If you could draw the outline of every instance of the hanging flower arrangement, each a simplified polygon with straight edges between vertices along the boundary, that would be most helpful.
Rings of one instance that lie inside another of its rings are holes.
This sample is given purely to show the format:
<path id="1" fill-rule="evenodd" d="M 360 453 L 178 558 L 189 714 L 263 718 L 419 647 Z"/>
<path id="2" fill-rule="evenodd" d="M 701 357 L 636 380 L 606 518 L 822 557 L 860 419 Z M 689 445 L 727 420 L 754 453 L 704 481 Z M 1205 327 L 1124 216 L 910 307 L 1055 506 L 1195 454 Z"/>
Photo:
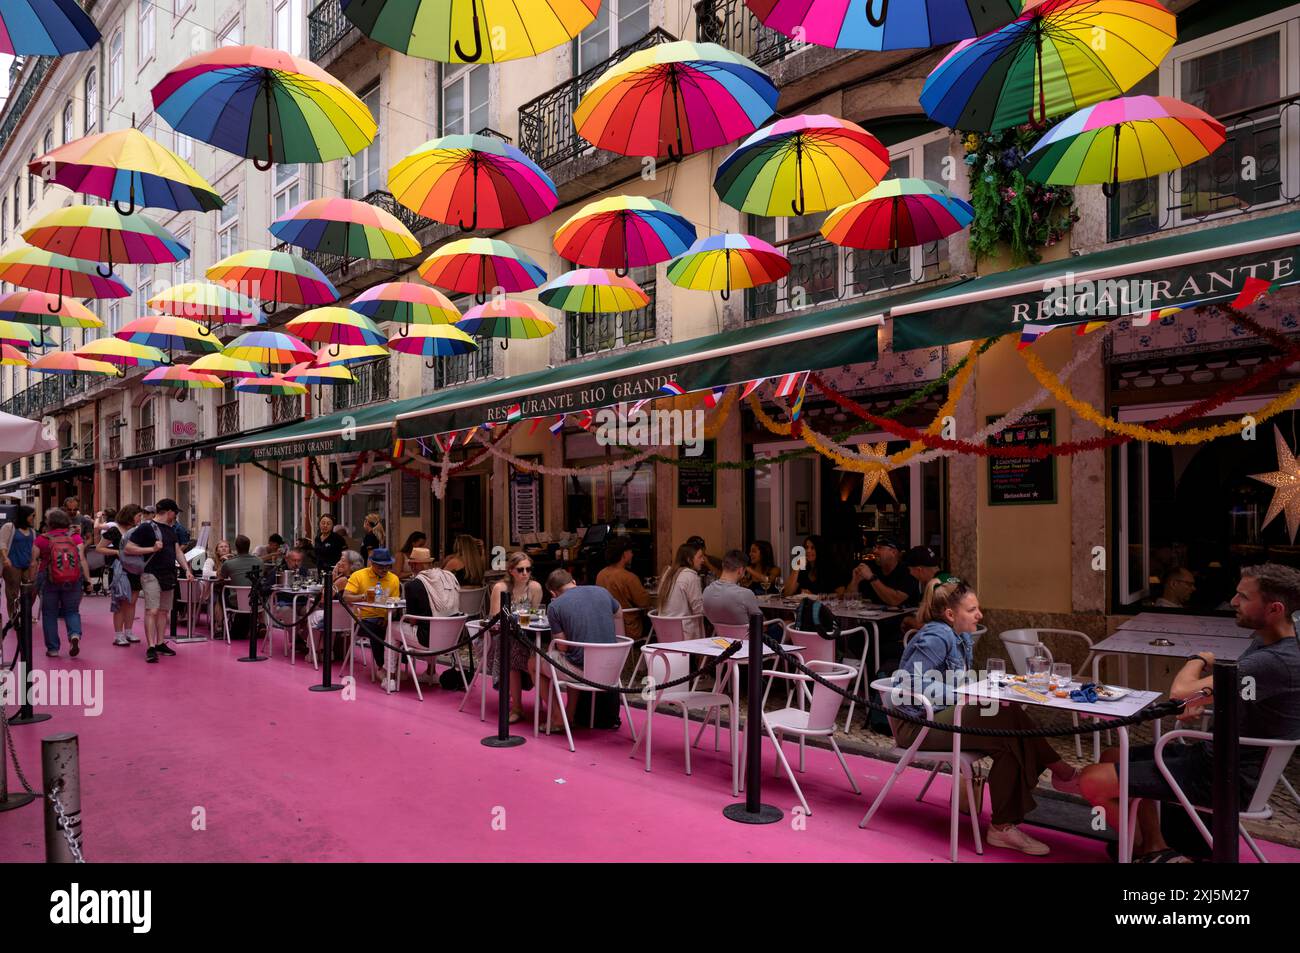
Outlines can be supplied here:
<path id="1" fill-rule="evenodd" d="M 1021 171 L 1024 157 L 1045 130 L 1028 124 L 989 133 L 966 133 L 962 139 L 969 171 L 972 205 L 976 214 L 970 226 L 969 244 L 976 263 L 994 254 L 1003 242 L 1010 247 L 1013 265 L 1036 263 L 1041 259 L 1040 249 L 1060 243 L 1079 218 L 1072 190 L 1058 185 L 1048 185 L 1027 180 Z"/>

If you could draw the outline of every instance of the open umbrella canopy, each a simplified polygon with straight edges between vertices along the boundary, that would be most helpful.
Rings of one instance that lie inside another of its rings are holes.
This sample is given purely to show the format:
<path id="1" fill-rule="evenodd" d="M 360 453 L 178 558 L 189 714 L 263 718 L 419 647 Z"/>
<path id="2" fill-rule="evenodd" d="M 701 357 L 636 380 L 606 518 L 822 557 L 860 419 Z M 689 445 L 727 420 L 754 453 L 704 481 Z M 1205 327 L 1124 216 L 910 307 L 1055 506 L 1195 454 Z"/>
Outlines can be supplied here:
<path id="1" fill-rule="evenodd" d="M 163 351 L 155 347 L 134 343 L 114 337 L 105 337 L 88 342 L 75 349 L 74 353 L 81 357 L 108 362 L 123 367 L 154 367 L 170 363 Z"/>
<path id="2" fill-rule="evenodd" d="M 205 322 L 242 323 L 263 323 L 260 310 L 253 301 L 223 286 L 206 282 L 187 282 L 167 288 L 147 301 L 148 307 L 161 313 Z"/>
<path id="3" fill-rule="evenodd" d="M 86 358 L 73 353 L 57 351 L 43 355 L 30 364 L 30 370 L 43 373 L 60 374 L 100 374 L 110 376 L 117 376 L 121 373 L 115 365 L 105 361 Z"/>
<path id="4" fill-rule="evenodd" d="M 306 342 L 334 345 L 352 345 L 381 344 L 386 341 L 386 336 L 369 318 L 349 308 L 335 306 L 315 308 L 305 311 L 285 324 L 286 331 Z"/>
<path id="5" fill-rule="evenodd" d="M 748 135 L 774 114 L 779 94 L 771 79 L 752 61 L 717 44 L 680 41 L 654 45 L 631 54 L 601 74 L 572 113 L 575 126 L 580 136 L 600 148 L 626 155 L 673 158 L 720 146 Z"/>
<path id="6" fill-rule="evenodd" d="M 104 277 L 111 275 L 114 264 L 150 264 L 173 263 L 189 258 L 190 250 L 160 225 L 140 214 L 125 215 L 108 206 L 72 205 L 50 212 L 21 234 L 30 245 L 62 255 L 107 264 L 96 271 Z"/>
<path id="7" fill-rule="evenodd" d="M 234 390 L 245 393 L 256 393 L 268 396 L 301 396 L 308 393 L 308 389 L 303 383 L 289 379 L 283 374 L 272 374 L 266 377 L 238 379 L 234 385 Z"/>
<path id="8" fill-rule="evenodd" d="M 394 334 L 389 341 L 389 345 L 393 350 L 403 353 L 421 355 L 427 358 L 458 355 L 478 350 L 479 346 L 467 333 L 454 325 L 446 324 L 422 324 L 403 329 L 404 333 Z"/>
<path id="9" fill-rule="evenodd" d="M 654 265 L 683 253 L 696 238 L 695 227 L 666 203 L 645 197 L 623 195 L 597 200 L 582 208 L 558 229 L 553 239 L 554 246 L 563 258 L 583 266 L 616 269 L 625 276 L 630 268 Z"/>
<path id="10" fill-rule="evenodd" d="M 569 312 L 588 313 L 613 313 L 640 309 L 649 303 L 649 296 L 632 278 L 615 274 L 611 269 L 585 268 L 566 272 L 549 281 L 538 293 L 539 300 L 548 306 Z"/>
<path id="11" fill-rule="evenodd" d="M 97 273 L 95 263 L 68 257 L 29 246 L 18 246 L 0 256 L 0 281 L 7 281 L 18 286 L 48 293 L 56 297 L 50 304 L 60 308 L 65 298 L 123 298 L 131 295 L 131 289 L 116 277 L 105 277 Z"/>
<path id="12" fill-rule="evenodd" d="M 834 48 L 878 51 L 928 48 L 978 36 L 1007 25 L 1021 13 L 1023 0 L 856 0 L 745 0 L 748 6 L 765 26 L 804 42 Z"/>
<path id="13" fill-rule="evenodd" d="M 1175 16 L 1156 0 L 1044 0 L 1003 28 L 957 45 L 927 77 L 919 101 L 932 119 L 955 130 L 993 131 L 1031 122 L 1038 123 L 1123 94 L 1160 64 L 1176 39 Z"/>
<path id="14" fill-rule="evenodd" d="M 444 294 L 436 289 L 412 282 L 389 282 L 372 286 L 356 296 L 349 305 L 351 309 L 377 323 L 389 321 L 407 324 L 453 324 L 461 318 L 460 312 Z"/>
<path id="15" fill-rule="evenodd" d="M 525 4 L 507 0 L 340 0 L 344 15 L 366 35 L 386 46 L 411 56 L 451 63 L 489 63 L 529 57 L 571 41 L 596 18 L 601 0 L 534 0 Z"/>
<path id="16" fill-rule="evenodd" d="M 155 316 L 137 318 L 114 332 L 114 336 L 122 340 L 170 351 L 175 350 L 199 354 L 213 353 L 222 350 L 221 342 L 211 330 L 189 319 L 170 316 Z"/>
<path id="17" fill-rule="evenodd" d="M 225 379 L 259 377 L 266 375 L 266 368 L 245 360 L 230 357 L 219 352 L 201 356 L 192 361 L 189 365 L 192 370 Z"/>
<path id="18" fill-rule="evenodd" d="M 298 363 L 314 361 L 316 354 L 300 339 L 284 332 L 268 331 L 250 331 L 236 337 L 222 350 L 226 356 L 262 365 L 291 366 Z"/>
<path id="19" fill-rule="evenodd" d="M 373 142 L 378 126 L 368 109 L 350 89 L 315 64 L 280 51 L 254 46 L 225 46 L 195 55 L 172 69 L 151 91 L 155 109 L 175 130 L 239 156 L 253 158 L 259 170 L 277 163 L 319 162 L 346 158 Z"/>
<path id="20" fill-rule="evenodd" d="M 0 319 L 0 343 L 17 348 L 45 347 L 54 346 L 55 342 L 48 340 L 45 336 L 43 327 Z"/>
<path id="21" fill-rule="evenodd" d="M 324 345 L 316 351 L 310 361 L 313 367 L 322 367 L 363 363 L 387 356 L 390 352 L 385 345 Z"/>
<path id="22" fill-rule="evenodd" d="M 466 238 L 451 242 L 435 250 L 419 267 L 419 274 L 431 284 L 454 291 L 475 295 L 480 304 L 495 288 L 508 293 L 534 289 L 546 281 L 546 272 L 522 250 L 504 241 L 482 238 Z"/>
<path id="23" fill-rule="evenodd" d="M 178 364 L 155 368 L 147 373 L 143 379 L 145 385 L 171 388 L 183 390 L 198 389 L 218 389 L 224 387 L 224 383 L 216 376 L 195 371 L 190 365 Z"/>
<path id="24" fill-rule="evenodd" d="M 718 291 L 726 301 L 732 290 L 750 288 L 777 281 L 789 274 L 791 265 L 786 256 L 767 242 L 752 236 L 735 233 L 726 233 L 700 238 L 682 255 L 670 262 L 667 272 L 668 280 L 681 287 L 696 290 Z"/>
<path id="25" fill-rule="evenodd" d="M 851 121 L 823 114 L 804 114 L 782 119 L 754 133 L 720 164 L 713 186 L 723 202 L 739 210 L 765 216 L 796 216 L 827 210 L 856 199 L 876 186 L 888 172 L 890 161 L 888 151 L 875 136 Z"/>
<path id="26" fill-rule="evenodd" d="M 824 221 L 820 232 L 830 241 L 841 246 L 877 250 L 895 250 L 934 242 L 958 231 L 970 224 L 975 214 L 970 204 L 952 194 L 939 183 L 917 178 L 888 179 L 862 198 L 834 209 Z"/>
<path id="27" fill-rule="evenodd" d="M 491 135 L 450 135 L 424 143 L 392 166 L 387 184 L 398 202 L 423 216 L 470 231 L 479 228 L 507 228 L 534 222 L 553 211 L 559 200 L 552 179 L 522 151 Z"/>
<path id="28" fill-rule="evenodd" d="M 329 304 L 339 300 L 339 294 L 325 275 L 313 264 L 300 257 L 287 252 L 254 249 L 235 253 L 211 265 L 205 273 L 207 278 L 228 288 L 262 301 L 308 306 Z"/>
<path id="29" fill-rule="evenodd" d="M 556 331 L 556 324 L 536 306 L 528 302 L 514 299 L 495 298 L 489 302 L 469 308 L 464 318 L 455 326 L 470 336 L 498 338 L 504 350 L 511 339 L 534 339 L 546 336 Z"/>
<path id="30" fill-rule="evenodd" d="M 1062 185 L 1104 184 L 1111 193 L 1117 183 L 1143 179 L 1178 169 L 1207 157 L 1225 143 L 1226 133 L 1223 123 L 1196 107 L 1174 98 L 1142 95 L 1112 99 L 1082 109 L 1051 128 L 1029 152 L 1024 166 L 1027 179 Z"/>
<path id="31" fill-rule="evenodd" d="M 140 206 L 182 211 L 192 210 L 204 212 L 220 208 L 225 204 L 213 187 L 186 161 L 134 128 L 86 136 L 63 145 L 27 164 L 29 172 L 79 193 L 114 201 L 118 211 L 129 214 Z"/>
<path id="32" fill-rule="evenodd" d="M 0 297 L 0 320 L 12 321 L 23 324 L 94 329 L 103 328 L 103 322 L 84 305 L 72 298 L 63 298 L 40 291 L 15 291 Z"/>
<path id="33" fill-rule="evenodd" d="M 7 366 L 28 367 L 31 362 L 18 348 L 8 343 L 0 342 L 0 365 Z"/>
<path id="34" fill-rule="evenodd" d="M 286 380 L 303 385 L 316 385 L 337 386 L 355 383 L 357 379 L 354 374 L 343 365 L 330 365 L 322 367 L 317 367 L 308 362 L 304 362 L 295 365 L 283 375 Z"/>
<path id="35" fill-rule="evenodd" d="M 58 449 L 59 443 L 57 435 L 51 432 L 54 428 L 47 429 L 43 421 L 36 420 L 0 412 L 0 465 L 5 465 L 35 453 Z"/>
<path id="36" fill-rule="evenodd" d="M 19 56 L 60 56 L 91 49 L 102 37 L 90 17 L 75 0 L 4 0 L 0 5 L 0 53 Z"/>
<path id="37" fill-rule="evenodd" d="M 413 257 L 421 252 L 420 244 L 403 223 L 383 208 L 355 199 L 331 197 L 310 200 L 297 205 L 271 224 L 269 230 L 277 239 L 302 248 L 339 255 L 349 258 L 390 260 Z"/>

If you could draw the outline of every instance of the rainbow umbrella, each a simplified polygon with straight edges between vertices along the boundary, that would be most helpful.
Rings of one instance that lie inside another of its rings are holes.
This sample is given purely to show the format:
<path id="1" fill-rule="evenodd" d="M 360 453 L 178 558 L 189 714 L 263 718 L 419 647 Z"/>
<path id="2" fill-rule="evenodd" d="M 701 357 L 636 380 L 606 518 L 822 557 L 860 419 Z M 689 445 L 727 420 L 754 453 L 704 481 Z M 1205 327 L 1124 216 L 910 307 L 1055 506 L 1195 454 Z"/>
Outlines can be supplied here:
<path id="1" fill-rule="evenodd" d="M 928 116 L 953 129 L 994 131 L 1030 122 L 1042 125 L 1049 119 L 1122 94 L 1157 67 L 1176 39 L 1175 17 L 1156 0 L 1043 0 L 1006 27 L 957 45 L 927 77 L 919 100 Z"/>
<path id="2" fill-rule="evenodd" d="M 546 273 L 525 252 L 504 241 L 482 238 L 464 238 L 449 243 L 435 250 L 419 267 L 419 274 L 431 284 L 457 292 L 474 294 L 477 302 L 482 303 L 493 291 L 514 292 L 534 289 L 546 281 Z"/>
<path id="3" fill-rule="evenodd" d="M 432 358 L 459 355 L 478 350 L 479 345 L 471 336 L 457 326 L 446 324 L 411 325 L 406 334 L 394 334 L 388 344 L 393 350 L 403 353 L 421 355 L 426 358 L 425 364 L 430 370 L 436 366 Z"/>
<path id="4" fill-rule="evenodd" d="M 171 316 L 146 316 L 129 322 L 113 334 L 119 339 L 168 351 L 176 350 L 199 354 L 213 353 L 222 350 L 221 342 L 211 330 L 189 319 Z"/>
<path id="5" fill-rule="evenodd" d="M 808 114 L 782 119 L 754 133 L 721 163 L 713 185 L 721 200 L 734 208 L 763 216 L 798 216 L 813 212 L 825 211 L 860 197 L 878 184 L 889 171 L 889 153 L 876 137 L 853 122 L 822 114 Z"/>
<path id="6" fill-rule="evenodd" d="M 389 187 L 397 201 L 423 216 L 470 231 L 480 227 L 493 229 L 506 228 L 532 223 L 553 211 L 559 200 L 552 179 L 523 152 L 496 137 L 481 135 L 451 135 L 426 142 L 394 165 L 389 174 Z"/>
<path id="7" fill-rule="evenodd" d="M 234 389 L 239 392 L 246 393 L 256 393 L 266 395 L 267 403 L 271 403 L 275 396 L 302 396 L 308 394 L 308 388 L 302 383 L 288 379 L 284 374 L 272 374 L 266 377 L 241 379 L 235 382 Z"/>
<path id="8" fill-rule="evenodd" d="M 596 18 L 601 0 L 533 0 L 525 4 L 508 0 L 374 0 L 341 0 L 342 13 L 364 33 L 386 46 L 411 56 L 451 63 L 497 62 L 533 56 L 571 41 Z"/>
<path id="9" fill-rule="evenodd" d="M 680 41 L 651 46 L 635 52 L 613 66 L 596 80 L 572 114 L 578 134 L 598 147 L 620 154 L 678 159 L 684 155 L 724 145 L 749 134 L 774 114 L 779 94 L 771 79 L 750 60 L 717 44 Z"/>
<path id="10" fill-rule="evenodd" d="M 189 258 L 190 250 L 160 225 L 139 214 L 124 215 L 107 206 L 72 205 L 52 211 L 22 233 L 24 240 L 36 247 L 70 257 L 105 263 L 107 267 L 97 265 L 96 272 L 104 278 L 112 276 L 114 263 L 133 264 L 173 263 Z"/>
<path id="11" fill-rule="evenodd" d="M 204 212 L 223 207 L 224 203 L 213 187 L 188 163 L 135 128 L 131 128 L 88 136 L 63 145 L 29 163 L 29 172 L 79 193 L 113 201 L 118 212 L 131 215 L 138 207 L 153 207 L 179 211 L 194 210 Z"/>
<path id="12" fill-rule="evenodd" d="M 339 300 L 339 294 L 319 268 L 302 258 L 287 252 L 254 249 L 235 253 L 211 265 L 205 273 L 207 278 L 230 289 L 239 291 L 259 300 L 307 306 L 330 304 Z M 263 311 L 269 315 L 274 309 L 263 306 Z"/>
<path id="13" fill-rule="evenodd" d="M 357 382 L 355 375 L 343 365 L 330 365 L 322 367 L 317 367 L 307 361 L 296 365 L 283 375 L 285 379 L 304 385 L 319 385 L 336 386 L 349 384 Z"/>
<path id="14" fill-rule="evenodd" d="M 54 342 L 46 338 L 42 327 L 21 323 L 14 321 L 0 319 L 0 342 L 6 345 L 25 349 L 34 347 L 39 348 L 54 346 Z"/>
<path id="15" fill-rule="evenodd" d="M 150 368 L 171 363 L 163 351 L 155 347 L 134 343 L 114 337 L 106 337 L 87 342 L 74 350 L 78 356 L 107 362 L 124 367 L 133 367 L 137 366 Z"/>
<path id="16" fill-rule="evenodd" d="M 325 345 L 317 350 L 310 362 L 313 367 L 322 367 L 362 363 L 387 356 L 389 352 L 387 347 L 382 345 L 361 345 L 357 346 L 341 345 Z"/>
<path id="17" fill-rule="evenodd" d="M 84 305 L 72 298 L 60 299 L 54 295 L 41 291 L 15 291 L 0 297 L 0 320 L 10 321 L 23 324 L 90 329 L 98 329 L 104 326 L 102 321 Z"/>
<path id="18" fill-rule="evenodd" d="M 744 289 L 778 281 L 789 274 L 792 266 L 785 255 L 763 240 L 745 234 L 726 233 L 700 238 L 682 255 L 670 262 L 667 271 L 668 279 L 677 286 L 695 290 L 719 291 L 723 300 L 728 300 L 733 289 Z"/>
<path id="19" fill-rule="evenodd" d="M 307 310 L 285 324 L 285 329 L 302 341 L 332 345 L 351 345 L 382 344 L 387 338 L 371 319 L 348 308 L 333 306 Z"/>
<path id="20" fill-rule="evenodd" d="M 441 291 L 411 282 L 390 282 L 372 286 L 356 296 L 349 306 L 352 310 L 369 318 L 375 322 L 402 322 L 396 334 L 404 337 L 412 325 L 453 324 L 461 319 L 461 313 Z"/>
<path id="21" fill-rule="evenodd" d="M 412 257 L 422 252 L 419 243 L 406 226 L 392 214 L 377 206 L 358 200 L 343 198 L 320 198 L 301 203 L 273 222 L 268 230 L 280 240 L 305 249 L 340 255 L 344 258 L 343 271 L 346 275 L 348 258 L 393 260 Z"/>
<path id="22" fill-rule="evenodd" d="M 219 389 L 224 387 L 223 381 L 218 377 L 193 370 L 189 364 L 174 364 L 156 368 L 148 372 L 142 380 L 144 385 L 176 389 L 176 401 L 185 401 L 188 390 L 205 389 Z"/>
<path id="23" fill-rule="evenodd" d="M 60 374 L 102 374 L 108 376 L 119 376 L 123 373 L 114 365 L 105 361 L 89 359 L 70 352 L 56 351 L 45 355 L 31 362 L 29 369 L 43 373 Z"/>
<path id="24" fill-rule="evenodd" d="M 264 319 L 255 303 L 238 293 L 220 285 L 203 282 L 188 282 L 167 288 L 147 301 L 148 307 L 160 313 L 197 320 L 203 320 L 210 328 L 213 322 L 236 323 L 263 323 Z"/>
<path id="25" fill-rule="evenodd" d="M 7 281 L 17 286 L 50 293 L 54 298 L 47 306 L 50 313 L 58 313 L 62 308 L 65 294 L 73 298 L 123 298 L 131 295 L 131 289 L 115 277 L 105 277 L 98 274 L 94 263 L 68 257 L 28 246 L 19 246 L 0 256 L 0 281 Z"/>
<path id="26" fill-rule="evenodd" d="M 280 51 L 253 46 L 226 46 L 192 56 L 171 70 L 151 91 L 155 110 L 177 131 L 239 156 L 253 158 L 255 168 L 265 171 L 274 163 L 319 162 L 349 157 L 371 143 L 377 133 L 377 122 L 359 98 L 337 79 L 313 63 Z"/>
<path id="27" fill-rule="evenodd" d="M 13 345 L 6 343 L 0 343 L 0 365 L 7 366 L 11 366 L 26 367 L 30 366 L 31 361 L 25 356 Z"/>
<path id="28" fill-rule="evenodd" d="M 1120 182 L 1144 179 L 1187 166 L 1210 155 L 1226 141 L 1225 125 L 1195 106 L 1168 97 L 1142 95 L 1108 100 L 1080 110 L 1049 130 L 1026 155 L 1025 176 L 1036 181 L 1064 185 L 1101 184 L 1107 197 L 1113 197 Z"/>
<path id="29" fill-rule="evenodd" d="M 219 352 L 204 355 L 192 361 L 189 366 L 192 370 L 224 379 L 258 377 L 265 376 L 266 369 L 249 361 L 231 357 Z"/>
<path id="30" fill-rule="evenodd" d="M 59 56 L 92 49 L 102 36 L 89 16 L 75 0 L 4 0 L 0 5 L 0 53 L 19 56 Z"/>
<path id="31" fill-rule="evenodd" d="M 975 216 L 970 203 L 954 196 L 939 183 L 917 178 L 888 179 L 862 198 L 834 209 L 825 220 L 821 228 L 822 235 L 835 244 L 854 248 L 891 251 L 893 261 L 898 261 L 898 249 L 935 242 L 966 227 Z"/>
<path id="32" fill-rule="evenodd" d="M 550 281 L 539 290 L 538 297 L 543 304 L 565 311 L 590 314 L 594 318 L 596 313 L 610 313 L 637 310 L 649 304 L 649 295 L 630 277 L 616 275 L 612 270 L 597 268 L 583 268 L 563 273 Z"/>
<path id="33" fill-rule="evenodd" d="M 831 48 L 879 51 L 928 48 L 978 36 L 1007 25 L 1021 13 L 1024 0 L 859 0 L 849 3 L 844 0 L 745 0 L 750 9 L 766 27 L 805 42 Z"/>
<path id="34" fill-rule="evenodd" d="M 625 277 L 631 268 L 653 265 L 682 254 L 697 237 L 694 226 L 668 205 L 660 201 L 639 196 L 615 196 L 590 203 L 561 225 L 554 237 L 554 246 L 563 258 L 584 266 L 614 269 Z"/>
<path id="35" fill-rule="evenodd" d="M 291 366 L 298 363 L 314 361 L 316 354 L 303 341 L 287 333 L 272 331 L 250 331 L 239 335 L 222 350 L 226 356 L 262 365 Z"/>
<path id="36" fill-rule="evenodd" d="M 546 336 L 556 331 L 556 324 L 535 306 L 525 301 L 501 298 L 495 298 L 490 301 L 470 308 L 463 319 L 455 326 L 468 335 L 475 337 L 498 338 L 503 350 L 508 348 L 510 339 L 534 339 Z"/>

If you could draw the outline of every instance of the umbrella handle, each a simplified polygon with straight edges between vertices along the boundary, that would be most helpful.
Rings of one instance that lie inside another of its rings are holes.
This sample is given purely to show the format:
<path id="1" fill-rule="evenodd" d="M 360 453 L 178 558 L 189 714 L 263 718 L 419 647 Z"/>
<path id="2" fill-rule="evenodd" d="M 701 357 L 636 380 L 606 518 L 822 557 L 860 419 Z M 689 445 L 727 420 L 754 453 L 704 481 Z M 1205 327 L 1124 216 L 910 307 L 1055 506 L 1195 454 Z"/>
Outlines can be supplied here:
<path id="1" fill-rule="evenodd" d="M 402 323 L 402 326 L 398 328 L 397 332 L 398 336 L 404 338 L 408 337 L 410 333 L 409 328 L 410 324 L 409 320 Z"/>
<path id="2" fill-rule="evenodd" d="M 729 300 L 731 294 L 730 289 L 724 289 L 719 292 L 721 300 L 725 301 Z"/>
<path id="3" fill-rule="evenodd" d="M 272 396 L 268 396 L 265 398 L 265 402 L 269 405 L 273 404 L 274 400 Z"/>
<path id="4" fill-rule="evenodd" d="M 432 360 L 425 360 L 424 365 L 426 369 L 432 370 L 436 369 L 436 361 Z"/>
<path id="5" fill-rule="evenodd" d="M 1102 191 L 1104 196 L 1109 199 L 1115 198 L 1119 194 L 1120 183 L 1116 180 L 1102 184 Z"/>
<path id="6" fill-rule="evenodd" d="M 720 297 L 724 302 L 730 300 L 731 290 L 730 253 L 730 248 L 725 249 L 725 256 L 726 286 L 720 292 Z"/>
<path id="7" fill-rule="evenodd" d="M 481 305 L 485 303 L 487 299 L 487 295 L 486 292 L 480 291 L 475 291 L 475 303 Z"/>
<path id="8" fill-rule="evenodd" d="M 96 273 L 105 278 L 111 278 L 113 274 L 113 267 L 111 261 L 107 263 L 107 270 L 104 270 L 104 264 L 96 264 Z"/>
<path id="9" fill-rule="evenodd" d="M 871 25 L 878 27 L 883 26 L 887 17 L 889 6 L 889 0 L 881 0 L 880 4 L 881 8 L 879 15 L 874 13 L 875 0 L 867 0 L 866 7 L 866 18 Z"/>
<path id="10" fill-rule="evenodd" d="M 319 388 L 313 395 L 318 405 L 323 404 L 323 393 Z"/>
<path id="11" fill-rule="evenodd" d="M 130 215 L 134 213 L 136 208 L 135 195 L 135 175 L 134 171 L 131 175 L 129 191 L 129 200 L 126 210 L 123 209 L 119 200 L 114 200 L 113 205 L 116 211 L 122 215 Z M 133 129 L 134 127 L 134 115 L 133 117 Z"/>
<path id="12" fill-rule="evenodd" d="M 1115 124 L 1114 129 L 1114 139 L 1112 149 L 1112 157 L 1113 169 L 1111 181 L 1102 185 L 1102 190 L 1105 197 L 1112 200 L 1119 192 L 1119 155 L 1122 124 Z"/>
<path id="13" fill-rule="evenodd" d="M 183 389 L 178 389 L 177 393 L 175 397 L 176 402 L 183 403 L 187 398 L 187 394 L 186 390 L 182 388 Z"/>
<path id="14" fill-rule="evenodd" d="M 47 303 L 47 311 L 52 314 L 56 314 L 61 310 L 63 302 L 63 297 L 61 287 L 55 303 Z"/>
<path id="15" fill-rule="evenodd" d="M 509 338 L 502 338 L 499 342 L 499 346 L 503 351 L 508 349 L 509 345 Z"/>
<path id="16" fill-rule="evenodd" d="M 169 352 L 162 352 L 162 357 L 159 362 L 163 366 L 173 366 L 174 362 Z"/>
<path id="17" fill-rule="evenodd" d="M 269 316 L 274 314 L 278 309 L 274 303 L 270 303 L 263 301 L 262 304 L 262 310 L 265 315 Z"/>
<path id="18" fill-rule="evenodd" d="M 470 224 L 467 226 L 463 220 L 458 222 L 458 226 L 461 232 L 469 233 L 475 231 L 478 226 L 478 208 L 477 203 L 475 203 Z"/>
<path id="19" fill-rule="evenodd" d="M 330 345 L 330 349 L 327 353 L 332 357 L 336 358 L 341 356 L 341 345 L 336 342 Z"/>
<path id="20" fill-rule="evenodd" d="M 482 57 L 482 41 L 476 0 L 471 0 L 473 15 L 472 22 L 474 34 L 474 46 L 472 54 L 465 53 L 458 39 L 454 45 L 455 54 L 466 62 L 476 62 Z"/>

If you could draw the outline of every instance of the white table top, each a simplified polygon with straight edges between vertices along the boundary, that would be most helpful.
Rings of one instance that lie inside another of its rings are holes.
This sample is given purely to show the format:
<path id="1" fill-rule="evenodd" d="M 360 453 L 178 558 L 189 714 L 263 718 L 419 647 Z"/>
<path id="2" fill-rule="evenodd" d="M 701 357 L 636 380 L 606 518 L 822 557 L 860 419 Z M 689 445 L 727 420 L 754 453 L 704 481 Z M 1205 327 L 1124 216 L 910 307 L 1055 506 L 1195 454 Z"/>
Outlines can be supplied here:
<path id="1" fill-rule="evenodd" d="M 404 600 L 399 600 L 392 603 L 358 602 L 349 603 L 354 607 L 380 609 L 391 611 L 405 608 L 406 604 Z"/>
<path id="2" fill-rule="evenodd" d="M 1234 662 L 1250 646 L 1251 640 L 1233 636 L 1182 634 L 1166 631 L 1145 631 L 1137 629 L 1120 629 L 1110 636 L 1094 645 L 1094 652 L 1126 654 L 1187 659 L 1200 652 L 1211 652 L 1218 658 Z M 1173 645 L 1152 645 L 1157 640 L 1169 641 Z"/>
<path id="3" fill-rule="evenodd" d="M 1072 701 L 1068 698 L 1060 698 L 1048 693 L 1045 700 L 1040 701 L 1013 690 L 1008 685 L 992 685 L 985 679 L 978 682 L 956 687 L 956 694 L 970 698 L 1007 701 L 1077 712 L 1083 714 L 1106 716 L 1117 718 L 1130 716 L 1140 711 L 1162 697 L 1159 692 L 1131 690 L 1128 695 L 1114 701 L 1090 703 Z M 977 719 L 970 724 L 979 724 Z"/>
<path id="4" fill-rule="evenodd" d="M 687 654 L 711 657 L 722 655 L 732 645 L 731 640 L 719 637 L 671 642 L 657 642 L 652 646 L 655 650 L 672 651 Z M 747 640 L 742 640 L 740 650 L 730 658 L 744 661 L 748 656 L 749 648 Z M 762 645 L 763 655 L 769 657 L 777 653 L 767 645 Z M 803 646 L 782 646 L 787 651 L 799 651 Z"/>
<path id="5" fill-rule="evenodd" d="M 1135 630 L 1158 633 L 1173 633 L 1177 635 L 1190 635 L 1221 636 L 1248 639 L 1253 636 L 1252 630 L 1238 626 L 1234 617 L 1180 615 L 1167 613 L 1142 612 L 1118 626 L 1120 630 Z"/>

